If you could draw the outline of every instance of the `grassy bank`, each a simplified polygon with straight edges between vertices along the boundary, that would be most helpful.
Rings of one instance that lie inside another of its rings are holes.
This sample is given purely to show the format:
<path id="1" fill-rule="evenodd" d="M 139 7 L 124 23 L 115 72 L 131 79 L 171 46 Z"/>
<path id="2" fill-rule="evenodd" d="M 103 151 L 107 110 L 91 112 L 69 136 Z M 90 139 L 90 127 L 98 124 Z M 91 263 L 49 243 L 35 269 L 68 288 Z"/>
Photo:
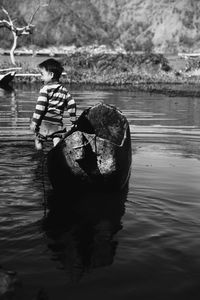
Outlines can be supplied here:
<path id="1" fill-rule="evenodd" d="M 198 93 L 199 71 L 199 64 L 193 60 L 188 60 L 187 63 L 183 60 L 180 69 L 180 58 L 178 65 L 176 57 L 169 57 L 162 54 L 150 53 L 140 53 L 117 51 L 100 48 L 80 48 L 60 54 L 56 54 L 55 58 L 61 61 L 64 67 L 64 74 L 62 77 L 62 81 L 67 84 L 87 85 L 91 85 L 133 90 L 138 89 L 162 92 L 181 92 L 191 94 Z M 37 64 L 50 56 L 28 56 L 22 55 L 17 57 L 17 66 L 22 68 L 17 73 L 14 82 L 33 82 L 41 80 L 38 75 Z M 0 69 L 11 67 L 9 60 L 9 56 L 5 56 L 1 60 Z"/>

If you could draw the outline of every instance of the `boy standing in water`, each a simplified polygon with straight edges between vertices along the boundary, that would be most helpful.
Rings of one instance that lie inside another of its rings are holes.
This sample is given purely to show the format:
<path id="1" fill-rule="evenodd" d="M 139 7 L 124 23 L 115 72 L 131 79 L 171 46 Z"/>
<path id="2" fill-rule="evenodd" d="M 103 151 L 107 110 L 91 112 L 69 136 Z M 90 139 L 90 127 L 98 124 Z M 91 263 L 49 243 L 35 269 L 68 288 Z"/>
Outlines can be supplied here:
<path id="1" fill-rule="evenodd" d="M 41 73 L 41 78 L 44 82 L 44 86 L 41 88 L 35 109 L 30 127 L 32 131 L 36 134 L 35 142 L 35 146 L 37 150 L 41 150 L 43 145 L 43 139 L 52 134 L 57 131 L 61 130 L 63 126 L 63 116 L 65 108 L 68 111 L 72 125 L 74 125 L 76 121 L 76 104 L 74 100 L 66 88 L 59 82 L 63 69 L 61 65 L 57 60 L 53 59 L 48 59 L 41 63 L 40 63 L 38 67 Z M 53 139 L 53 145 L 56 146 L 60 139 L 58 136 Z M 41 136 L 44 137 L 42 140 Z"/>

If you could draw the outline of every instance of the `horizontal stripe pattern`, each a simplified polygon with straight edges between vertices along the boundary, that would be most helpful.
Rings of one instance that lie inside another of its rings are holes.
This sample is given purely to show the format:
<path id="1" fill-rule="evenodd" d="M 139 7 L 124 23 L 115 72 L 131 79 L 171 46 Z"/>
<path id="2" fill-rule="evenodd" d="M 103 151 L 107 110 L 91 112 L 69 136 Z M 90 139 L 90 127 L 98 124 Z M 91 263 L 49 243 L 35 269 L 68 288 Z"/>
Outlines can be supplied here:
<path id="1" fill-rule="evenodd" d="M 66 88 L 58 83 L 51 83 L 53 84 L 48 84 L 44 86 L 40 90 L 32 120 L 38 128 L 43 120 L 49 121 L 49 122 L 62 125 L 62 121 L 65 108 L 69 115 L 71 121 L 73 124 L 76 120 L 76 105 L 75 101 L 71 95 Z"/>

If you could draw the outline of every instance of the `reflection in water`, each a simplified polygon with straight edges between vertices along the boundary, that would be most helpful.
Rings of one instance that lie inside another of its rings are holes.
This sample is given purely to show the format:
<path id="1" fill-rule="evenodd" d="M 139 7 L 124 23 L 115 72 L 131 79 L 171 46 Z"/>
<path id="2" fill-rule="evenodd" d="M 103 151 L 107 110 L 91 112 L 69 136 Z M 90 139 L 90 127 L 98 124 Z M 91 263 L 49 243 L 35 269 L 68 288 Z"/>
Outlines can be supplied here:
<path id="1" fill-rule="evenodd" d="M 3 96 L 7 94 L 8 93 L 12 93 L 14 90 L 12 86 L 8 84 L 7 85 L 3 84 L 0 83 L 0 96 Z"/>
<path id="2" fill-rule="evenodd" d="M 71 283 L 76 283 L 83 277 L 85 273 L 95 268 L 111 265 L 113 261 L 116 252 L 117 242 L 113 237 L 117 232 L 122 229 L 121 219 L 124 213 L 124 204 L 126 200 L 127 190 L 120 194 L 113 193 L 101 194 L 89 193 L 79 198 L 69 197 L 62 199 L 58 196 L 50 196 L 48 200 L 49 206 L 49 211 L 43 223 L 43 230 L 45 231 L 48 242 L 48 247 L 52 252 L 52 259 L 60 262 L 61 266 L 66 272 Z M 73 203 L 68 203 L 64 205 L 60 206 L 60 200 L 63 204 L 63 200 L 67 202 L 73 201 Z"/>
<path id="3" fill-rule="evenodd" d="M 4 101 L 1 109 L 0 114 L 3 118 L 5 123 L 4 125 L 10 123 L 11 128 L 15 128 L 17 127 L 18 117 L 18 107 L 15 90 L 14 90 L 12 86 L 9 85 L 3 86 L 0 84 L 0 98 L 4 99 Z M 6 108 L 10 106 L 10 111 Z M 4 111 L 4 106 L 6 109 Z"/>
<path id="4" fill-rule="evenodd" d="M 18 107 L 15 93 L 13 90 L 11 93 L 11 111 L 12 121 L 12 125 L 16 126 L 17 125 L 18 115 Z"/>
<path id="5" fill-rule="evenodd" d="M 12 86 L 6 85 L 8 86 L 2 86 L 0 83 L 0 98 L 4 99 L 6 100 L 4 100 L 6 104 L 10 101 L 8 100 L 11 99 L 10 107 L 11 111 L 11 118 L 17 119 L 18 113 L 18 109 L 16 103 L 16 96 L 15 91 Z"/>
<path id="6" fill-rule="evenodd" d="M 130 299 L 199 299 L 200 248 L 200 204 L 199 200 L 200 188 L 200 147 L 200 98 L 180 97 L 170 97 L 145 93 L 113 91 L 108 92 L 80 90 L 73 93 L 80 110 L 100 101 L 110 104 L 115 104 L 127 117 L 131 126 L 133 157 L 133 171 L 129 183 L 128 202 L 125 195 L 95 195 L 77 199 L 72 196 L 66 196 L 64 201 L 74 203 L 60 207 L 60 195 L 48 196 L 49 203 L 48 214 L 41 220 L 44 211 L 41 203 L 43 199 L 43 187 L 48 191 L 49 185 L 46 175 L 44 161 L 34 149 L 33 137 L 30 133 L 29 124 L 38 92 L 37 86 L 28 86 L 16 87 L 16 99 L 12 101 L 10 92 L 0 90 L 0 137 L 1 141 L 0 154 L 0 224 L 1 264 L 7 269 L 16 270 L 22 277 L 22 281 L 28 295 L 25 299 L 32 299 L 38 286 L 44 286 L 47 290 L 50 299 Z M 80 284 L 71 286 L 68 281 L 75 282 L 81 279 Z M 55 269 L 55 265 L 61 266 L 64 270 Z M 126 212 L 123 218 L 125 200 Z M 41 233 L 41 222 L 43 229 Z M 47 254 L 47 244 L 49 249 Z"/>

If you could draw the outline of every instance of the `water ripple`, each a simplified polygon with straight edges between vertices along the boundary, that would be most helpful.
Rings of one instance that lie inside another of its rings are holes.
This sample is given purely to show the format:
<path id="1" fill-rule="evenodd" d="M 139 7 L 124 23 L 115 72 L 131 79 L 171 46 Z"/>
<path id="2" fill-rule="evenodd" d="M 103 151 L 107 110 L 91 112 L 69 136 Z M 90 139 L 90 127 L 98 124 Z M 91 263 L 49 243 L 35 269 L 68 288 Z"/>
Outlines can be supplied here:
<path id="1" fill-rule="evenodd" d="M 65 220 L 68 227 L 64 228 L 51 222 L 46 230 L 42 227 L 45 213 L 43 205 L 44 198 L 50 187 L 40 156 L 34 150 L 33 136 L 29 130 L 29 121 L 34 107 L 38 89 L 30 89 L 26 87 L 9 96 L 0 97 L 1 106 L 0 137 L 0 222 L 1 264 L 5 264 L 20 271 L 26 279 L 30 280 L 32 289 L 41 284 L 56 290 L 56 298 L 58 290 L 66 288 L 66 275 L 69 279 L 72 273 L 80 275 L 72 262 L 77 266 L 83 261 L 88 267 L 91 259 L 94 268 L 85 276 L 81 286 L 86 289 L 92 285 L 95 291 L 102 290 L 103 285 L 114 291 L 119 285 L 118 293 L 123 297 L 147 299 L 152 296 L 167 295 L 173 290 L 183 291 L 188 284 L 188 278 L 193 278 L 194 273 L 199 274 L 200 208 L 200 171 L 200 99 L 171 97 L 144 93 L 112 91 L 72 91 L 77 101 L 79 115 L 84 108 L 102 101 L 115 105 L 128 117 L 131 132 L 133 163 L 124 215 L 120 222 L 120 229 L 110 242 L 105 227 L 110 224 L 104 219 L 100 225 L 91 228 L 89 220 L 84 228 L 73 219 L 73 212 L 67 210 Z M 66 274 L 57 268 L 59 262 L 66 267 Z M 198 280 L 189 281 L 192 288 Z M 66 115 L 65 122 L 70 122 Z M 95 216 L 90 215 L 90 221 Z M 104 263 L 103 268 L 97 270 Z M 94 299 L 98 292 L 94 292 Z M 26 299 L 33 299 L 32 295 Z M 87 220 L 86 214 L 83 220 Z M 104 230 L 97 235 L 98 231 Z"/>

